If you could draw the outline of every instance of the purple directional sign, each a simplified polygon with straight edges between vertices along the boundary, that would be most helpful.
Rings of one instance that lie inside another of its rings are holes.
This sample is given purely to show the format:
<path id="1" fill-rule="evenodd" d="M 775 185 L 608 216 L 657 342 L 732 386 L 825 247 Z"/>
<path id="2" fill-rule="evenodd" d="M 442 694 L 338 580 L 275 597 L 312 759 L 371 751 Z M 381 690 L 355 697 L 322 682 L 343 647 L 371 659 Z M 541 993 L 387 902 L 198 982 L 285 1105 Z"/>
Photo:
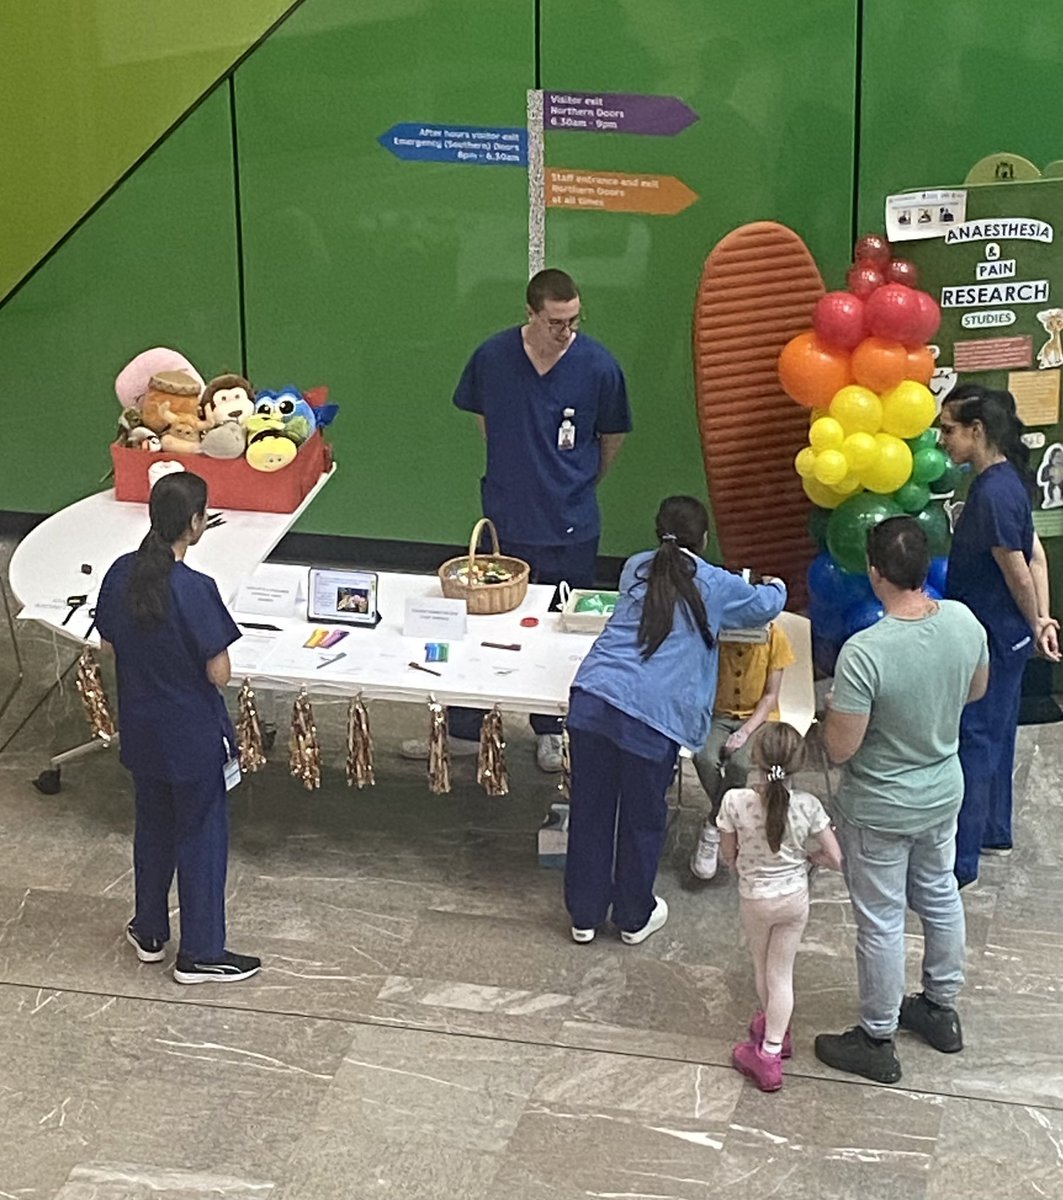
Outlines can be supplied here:
<path id="1" fill-rule="evenodd" d="M 545 91 L 543 95 L 543 128 L 548 130 L 674 136 L 698 120 L 698 114 L 676 97 L 639 94 Z"/>

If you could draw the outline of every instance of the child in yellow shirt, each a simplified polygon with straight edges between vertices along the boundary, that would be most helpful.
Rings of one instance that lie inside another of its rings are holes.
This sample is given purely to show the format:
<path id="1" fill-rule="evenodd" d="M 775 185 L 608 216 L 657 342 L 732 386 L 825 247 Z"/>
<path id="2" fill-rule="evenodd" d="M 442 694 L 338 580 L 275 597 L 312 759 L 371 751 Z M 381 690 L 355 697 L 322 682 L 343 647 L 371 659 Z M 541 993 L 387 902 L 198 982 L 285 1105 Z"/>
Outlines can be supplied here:
<path id="1" fill-rule="evenodd" d="M 723 794 L 729 789 L 744 787 L 752 764 L 750 738 L 766 721 L 779 719 L 778 703 L 783 670 L 797 661 L 789 640 L 776 623 L 767 626 L 767 638 L 762 642 L 719 641 L 719 675 L 711 727 L 706 743 L 693 759 L 701 783 L 709 799 L 710 807 L 691 858 L 691 871 L 699 879 L 707 880 L 714 877 L 718 868 L 719 836 L 716 820 Z"/>

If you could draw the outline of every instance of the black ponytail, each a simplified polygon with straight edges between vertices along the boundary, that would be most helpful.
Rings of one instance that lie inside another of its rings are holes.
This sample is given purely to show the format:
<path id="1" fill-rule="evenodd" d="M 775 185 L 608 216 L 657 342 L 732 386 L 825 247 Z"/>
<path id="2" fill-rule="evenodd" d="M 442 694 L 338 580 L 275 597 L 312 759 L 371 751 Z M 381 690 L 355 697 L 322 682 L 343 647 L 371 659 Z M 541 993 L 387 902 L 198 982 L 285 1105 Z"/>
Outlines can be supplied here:
<path id="1" fill-rule="evenodd" d="M 956 388 L 946 397 L 944 404 L 953 420 L 968 428 L 976 419 L 982 423 L 987 443 L 1003 453 L 1019 474 L 1028 488 L 1032 491 L 1033 482 L 1030 470 L 1030 450 L 1021 440 L 1026 428 L 1018 417 L 1014 396 L 1008 391 L 989 389 L 977 384 L 965 384 Z"/>
<path id="2" fill-rule="evenodd" d="M 697 554 L 702 550 L 708 527 L 708 515 L 704 505 L 690 496 L 674 496 L 663 501 L 657 513 L 656 530 L 660 545 L 649 565 L 648 575 L 642 577 L 647 585 L 638 635 L 643 661 L 652 656 L 672 631 L 676 604 L 682 602 L 689 617 L 699 630 L 707 647 L 711 648 L 714 642 L 703 600 L 694 580 L 698 564 L 684 550 Z"/>
<path id="3" fill-rule="evenodd" d="M 149 500 L 150 529 L 138 548 L 127 588 L 126 599 L 133 618 L 142 628 L 156 628 L 165 621 L 169 609 L 170 587 L 170 574 L 175 562 L 172 546 L 189 528 L 194 517 L 205 512 L 207 500 L 206 482 L 196 473 L 181 471 L 162 476 L 152 488 Z"/>

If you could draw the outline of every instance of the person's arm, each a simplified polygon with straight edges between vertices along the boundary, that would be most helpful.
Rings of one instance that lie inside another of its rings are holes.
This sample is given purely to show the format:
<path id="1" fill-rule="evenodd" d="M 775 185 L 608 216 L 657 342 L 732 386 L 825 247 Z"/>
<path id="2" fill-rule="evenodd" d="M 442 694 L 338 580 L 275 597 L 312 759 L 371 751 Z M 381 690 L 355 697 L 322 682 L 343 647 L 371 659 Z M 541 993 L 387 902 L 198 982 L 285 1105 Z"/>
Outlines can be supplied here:
<path id="1" fill-rule="evenodd" d="M 983 698 L 987 691 L 989 675 L 989 666 L 988 661 L 977 668 L 973 676 L 965 703 L 970 704 Z"/>
<path id="2" fill-rule="evenodd" d="M 107 640 L 101 637 L 100 644 L 100 649 L 106 653 L 113 654 L 113 645 Z"/>
<path id="3" fill-rule="evenodd" d="M 786 584 L 780 579 L 773 577 L 760 584 L 749 584 L 744 582 L 741 577 L 717 567 L 708 567 L 711 577 L 707 580 L 710 591 L 715 588 L 721 591 L 723 599 L 720 628 L 725 629 L 752 628 L 765 625 L 779 614 L 785 606 L 787 598 Z"/>
<path id="4" fill-rule="evenodd" d="M 845 763 L 860 749 L 867 731 L 870 713 L 842 713 L 833 709 L 828 703 L 827 711 L 821 726 L 823 743 L 830 761 L 835 764 Z"/>
<path id="5" fill-rule="evenodd" d="M 819 833 L 813 839 L 816 843 L 815 849 L 811 850 L 808 855 L 809 860 L 816 866 L 840 872 L 842 868 L 842 854 L 840 846 L 832 829 L 828 826 Z"/>
<path id="6" fill-rule="evenodd" d="M 483 415 L 478 413 L 476 416 L 478 426 L 482 437 L 485 442 L 487 439 L 487 433 L 486 420 Z"/>
<path id="7" fill-rule="evenodd" d="M 1043 622 L 1037 638 L 1037 649 L 1040 654 L 1052 661 L 1060 661 L 1059 637 L 1059 622 L 1051 617 L 1049 579 L 1047 557 L 1041 540 L 1035 531 L 1033 539 L 1033 552 L 1029 566 L 1034 585 L 1039 621 Z"/>
<path id="8" fill-rule="evenodd" d="M 752 714 L 744 722 L 742 726 L 731 734 L 725 743 L 725 749 L 732 754 L 741 748 L 756 731 L 767 721 L 778 706 L 783 672 L 781 668 L 769 672 L 766 687 Z"/>
<path id="9" fill-rule="evenodd" d="M 1003 576 L 1014 601 L 1022 613 L 1035 637 L 1040 635 L 1041 619 L 1039 615 L 1037 592 L 1031 566 L 1026 560 L 1021 550 L 1013 550 L 994 545 L 991 552 Z"/>
<path id="10" fill-rule="evenodd" d="M 227 649 L 209 660 L 206 665 L 206 672 L 208 680 L 217 687 L 225 687 L 231 679 L 231 664 Z"/>
<path id="11" fill-rule="evenodd" d="M 597 478 L 597 482 L 601 481 L 607 473 L 618 455 L 625 437 L 626 433 L 602 433 L 599 438 L 600 448 L 600 463 Z"/>
<path id="12" fill-rule="evenodd" d="M 732 831 L 720 831 L 719 853 L 722 860 L 728 868 L 734 868 L 737 859 L 738 843 L 737 834 Z"/>

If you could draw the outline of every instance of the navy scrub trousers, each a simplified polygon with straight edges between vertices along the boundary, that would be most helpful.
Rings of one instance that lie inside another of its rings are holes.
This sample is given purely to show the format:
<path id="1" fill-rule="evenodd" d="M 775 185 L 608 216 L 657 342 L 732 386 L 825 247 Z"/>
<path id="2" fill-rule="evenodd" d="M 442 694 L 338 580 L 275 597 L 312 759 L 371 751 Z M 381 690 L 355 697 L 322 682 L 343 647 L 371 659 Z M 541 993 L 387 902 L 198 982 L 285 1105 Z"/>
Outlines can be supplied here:
<path id="1" fill-rule="evenodd" d="M 225 894 L 229 837 L 228 804 L 223 775 L 220 767 L 217 774 L 196 782 L 174 783 L 135 772 L 136 819 L 134 841 L 134 865 L 136 890 L 135 931 L 144 939 L 170 940 L 168 893 L 176 870 L 181 923 L 180 957 L 199 962 L 218 962 L 225 952 Z"/>
<path id="2" fill-rule="evenodd" d="M 646 926 L 655 904 L 653 889 L 667 831 L 667 791 L 675 771 L 676 751 L 671 747 L 666 756 L 656 760 L 639 757 L 599 734 L 570 727 L 571 802 L 565 876 L 565 902 L 574 928 L 595 929 L 605 922 L 612 907 L 612 920 L 624 932 L 635 932 Z"/>

